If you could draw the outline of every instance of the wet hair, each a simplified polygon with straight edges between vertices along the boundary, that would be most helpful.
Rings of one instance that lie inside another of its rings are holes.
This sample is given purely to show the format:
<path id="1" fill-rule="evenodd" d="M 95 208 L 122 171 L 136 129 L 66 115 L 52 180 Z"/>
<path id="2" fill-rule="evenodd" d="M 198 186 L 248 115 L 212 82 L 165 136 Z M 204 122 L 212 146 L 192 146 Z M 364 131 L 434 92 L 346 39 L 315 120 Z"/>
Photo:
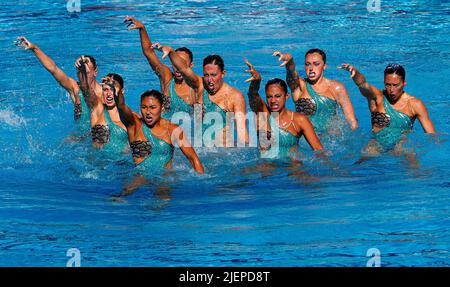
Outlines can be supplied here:
<path id="1" fill-rule="evenodd" d="M 211 64 L 219 66 L 220 69 L 223 73 L 224 69 L 224 62 L 222 58 L 218 55 L 210 55 L 206 57 L 205 57 L 203 61 L 203 67 L 209 64 Z"/>
<path id="2" fill-rule="evenodd" d="M 308 50 L 305 54 L 305 59 L 307 55 L 311 54 L 316 53 L 320 54 L 325 64 L 326 64 L 326 54 L 323 50 L 316 48 L 315 48 Z"/>
<path id="3" fill-rule="evenodd" d="M 175 50 L 177 52 L 179 51 L 187 53 L 189 57 L 191 64 L 193 61 L 193 54 L 191 50 L 186 47 L 180 47 Z"/>
<path id="4" fill-rule="evenodd" d="M 387 65 L 384 71 L 384 75 L 391 74 L 396 74 L 402 77 L 403 81 L 406 79 L 406 72 L 403 66 L 402 66 L 398 64 L 392 63 Z"/>
<path id="5" fill-rule="evenodd" d="M 94 57 L 89 55 L 83 55 L 84 57 L 89 58 L 89 59 L 92 63 L 94 68 L 98 68 L 97 67 L 96 61 Z"/>
<path id="6" fill-rule="evenodd" d="M 148 90 L 143 93 L 140 98 L 141 98 L 141 102 L 144 98 L 151 97 L 153 97 L 158 100 L 158 102 L 162 105 L 163 105 L 164 99 L 163 95 L 158 91 L 156 90 Z"/>
<path id="7" fill-rule="evenodd" d="M 124 82 L 122 77 L 118 74 L 112 73 L 110 73 L 106 75 L 106 77 L 110 77 L 111 78 L 115 81 L 118 82 L 122 89 L 124 88 Z"/>
<path id="8" fill-rule="evenodd" d="M 279 78 L 274 78 L 268 81 L 267 82 L 265 86 L 265 90 L 267 90 L 270 85 L 274 85 L 275 84 L 280 86 L 287 95 L 288 91 L 287 85 L 285 81 Z"/>

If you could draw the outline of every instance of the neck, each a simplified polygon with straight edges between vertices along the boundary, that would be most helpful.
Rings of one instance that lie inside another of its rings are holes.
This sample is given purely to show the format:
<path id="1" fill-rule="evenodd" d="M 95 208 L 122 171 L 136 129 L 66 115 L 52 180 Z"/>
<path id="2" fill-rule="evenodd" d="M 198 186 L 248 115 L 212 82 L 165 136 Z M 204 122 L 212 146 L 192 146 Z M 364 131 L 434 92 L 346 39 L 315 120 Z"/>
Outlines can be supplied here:
<path id="1" fill-rule="evenodd" d="M 323 75 L 321 76 L 316 80 L 313 81 L 308 79 L 308 81 L 312 86 L 319 85 L 325 81 L 327 79 L 323 77 Z"/>
<path id="2" fill-rule="evenodd" d="M 225 89 L 226 83 L 223 83 L 221 87 L 218 89 L 216 93 L 212 94 L 208 92 L 209 95 L 212 96 L 216 96 L 222 93 L 223 90 Z"/>
<path id="3" fill-rule="evenodd" d="M 399 101 L 399 99 L 405 94 L 404 90 L 399 96 L 395 97 L 391 96 L 386 93 L 386 96 L 388 100 L 391 104 L 394 104 Z"/>
<path id="4" fill-rule="evenodd" d="M 152 130 L 153 129 L 160 126 L 160 119 L 159 119 L 151 125 L 147 124 L 145 121 L 144 119 L 144 124 L 150 129 Z"/>
<path id="5" fill-rule="evenodd" d="M 276 118 L 280 117 L 286 113 L 287 111 L 285 107 L 283 107 L 280 111 L 276 112 L 271 112 L 271 116 L 273 113 L 278 113 L 278 117 Z"/>

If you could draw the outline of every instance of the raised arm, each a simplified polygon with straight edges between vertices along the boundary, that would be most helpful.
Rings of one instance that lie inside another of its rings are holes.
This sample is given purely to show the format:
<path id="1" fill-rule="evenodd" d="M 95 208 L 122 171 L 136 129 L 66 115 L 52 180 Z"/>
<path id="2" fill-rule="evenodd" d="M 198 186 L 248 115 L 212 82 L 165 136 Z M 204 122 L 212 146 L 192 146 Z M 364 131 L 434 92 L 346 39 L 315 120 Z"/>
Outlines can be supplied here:
<path id="1" fill-rule="evenodd" d="M 361 73 L 353 66 L 349 64 L 343 64 L 337 68 L 342 69 L 350 72 L 350 76 L 359 89 L 363 96 L 364 96 L 370 100 L 376 100 L 377 98 L 378 97 L 383 95 L 382 91 L 371 85 L 367 82 L 365 76 Z"/>
<path id="2" fill-rule="evenodd" d="M 261 78 L 260 74 L 248 60 L 245 60 L 246 65 L 247 63 L 248 68 L 247 72 L 251 74 L 251 77 L 244 81 L 246 82 L 250 82 L 248 93 L 247 93 L 251 110 L 257 114 L 261 112 L 269 113 L 269 111 L 266 104 L 261 97 L 259 93 L 260 86 L 261 82 Z"/>
<path id="3" fill-rule="evenodd" d="M 158 57 L 152 48 L 152 43 L 149 36 L 143 23 L 137 20 L 132 17 L 126 17 L 124 21 L 127 25 L 129 30 L 139 29 L 142 52 L 147 59 L 152 69 L 158 76 L 163 83 L 167 83 L 171 80 L 172 76 L 170 69 L 166 65 L 162 64 Z"/>
<path id="4" fill-rule="evenodd" d="M 152 49 L 155 49 L 163 53 L 162 58 L 165 59 L 168 55 L 173 65 L 181 74 L 188 85 L 198 94 L 201 92 L 202 95 L 203 91 L 203 85 L 202 78 L 195 73 L 185 60 L 181 57 L 174 51 L 172 47 L 168 46 L 162 46 L 159 42 L 152 44 Z"/>
<path id="5" fill-rule="evenodd" d="M 292 97 L 294 101 L 298 101 L 302 93 L 302 83 L 303 79 L 301 78 L 296 70 L 296 66 L 292 55 L 288 53 L 282 53 L 279 51 L 274 51 L 273 56 L 279 57 L 278 61 L 284 61 L 279 65 L 282 67 L 284 66 L 286 69 L 286 81 L 291 91 Z"/>
<path id="6" fill-rule="evenodd" d="M 247 93 L 251 110 L 256 114 L 256 127 L 258 131 L 265 130 L 266 133 L 270 131 L 269 118 L 270 112 L 266 104 L 261 97 L 259 93 L 260 86 L 261 82 L 261 78 L 260 74 L 248 60 L 245 60 L 246 65 L 247 63 L 248 68 L 247 72 L 251 74 L 251 77 L 244 81 L 246 82 L 250 82 L 248 93 Z"/>
<path id="7" fill-rule="evenodd" d="M 97 89 L 101 89 L 101 86 L 97 82 L 96 77 L 97 73 L 97 69 L 92 66 L 94 65 L 90 62 L 89 58 L 82 55 L 76 60 L 75 65 L 77 72 L 78 77 L 80 81 L 80 87 L 82 91 L 87 104 L 91 109 L 99 103 L 100 98 L 97 94 Z"/>
<path id="8" fill-rule="evenodd" d="M 172 126 L 171 137 L 173 141 L 177 144 L 185 156 L 190 162 L 196 172 L 204 174 L 204 169 L 200 160 L 194 149 L 191 145 L 189 141 L 186 137 L 182 128 L 178 126 L 173 124 Z"/>
<path id="9" fill-rule="evenodd" d="M 48 56 L 36 45 L 30 42 L 29 40 L 22 36 L 17 38 L 17 44 L 23 47 L 27 50 L 33 51 L 35 55 L 48 72 L 49 71 L 58 83 L 70 94 L 71 98 L 74 103 L 79 104 L 80 102 L 78 94 L 79 90 L 79 87 L 76 80 L 67 76 L 55 63 L 52 59 Z"/>

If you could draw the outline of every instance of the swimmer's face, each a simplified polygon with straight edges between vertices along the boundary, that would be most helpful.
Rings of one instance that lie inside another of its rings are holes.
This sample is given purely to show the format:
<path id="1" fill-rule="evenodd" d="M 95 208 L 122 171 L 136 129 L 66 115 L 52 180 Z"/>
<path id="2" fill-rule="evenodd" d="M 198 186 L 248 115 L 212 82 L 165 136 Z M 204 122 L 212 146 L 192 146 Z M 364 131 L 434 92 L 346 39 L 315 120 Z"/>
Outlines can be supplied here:
<path id="1" fill-rule="evenodd" d="M 203 81 L 204 87 L 207 91 L 209 94 L 213 95 L 217 93 L 220 89 L 224 83 L 223 78 L 226 74 L 225 71 L 221 71 L 220 67 L 218 65 L 214 64 L 208 64 L 203 67 Z"/>
<path id="2" fill-rule="evenodd" d="M 192 63 L 190 58 L 188 54 L 189 53 L 187 53 L 183 51 L 176 51 L 177 55 L 183 59 L 186 63 L 188 63 L 190 68 L 194 67 L 193 66 L 193 63 Z M 183 80 L 183 78 L 180 72 L 173 66 L 172 67 L 173 71 L 175 80 L 179 81 Z"/>
<path id="3" fill-rule="evenodd" d="M 285 93 L 285 92 L 282 87 L 278 84 L 273 84 L 268 86 L 265 92 L 266 92 L 266 98 L 269 109 L 272 112 L 280 112 L 285 108 L 285 104 L 286 102 L 289 97 L 289 93 Z"/>
<path id="4" fill-rule="evenodd" d="M 316 81 L 322 77 L 323 73 L 323 72 L 326 68 L 326 64 L 324 62 L 322 56 L 318 53 L 311 53 L 305 56 L 305 71 L 307 76 L 310 81 Z"/>
<path id="5" fill-rule="evenodd" d="M 147 125 L 152 126 L 161 119 L 162 104 L 154 97 L 149 96 L 151 97 L 146 97 L 141 100 L 141 113 L 142 117 Z"/>
<path id="6" fill-rule="evenodd" d="M 115 105 L 114 97 L 114 93 L 121 93 L 122 91 L 120 85 L 116 82 L 115 81 L 114 88 L 111 86 L 107 84 L 103 84 L 102 87 L 102 100 L 105 105 L 109 107 L 114 107 Z M 115 88 L 115 92 L 114 90 Z"/>
<path id="7" fill-rule="evenodd" d="M 388 96 L 392 99 L 397 99 L 403 94 L 405 85 L 406 85 L 406 81 L 399 75 L 395 74 L 386 74 L 384 78 L 385 89 Z"/>

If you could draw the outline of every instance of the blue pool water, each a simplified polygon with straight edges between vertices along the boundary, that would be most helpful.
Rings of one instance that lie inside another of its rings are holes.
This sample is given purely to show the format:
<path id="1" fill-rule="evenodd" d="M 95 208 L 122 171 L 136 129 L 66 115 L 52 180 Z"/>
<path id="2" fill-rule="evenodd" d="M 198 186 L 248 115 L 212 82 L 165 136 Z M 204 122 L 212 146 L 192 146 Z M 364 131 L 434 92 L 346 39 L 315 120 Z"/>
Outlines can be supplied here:
<path id="1" fill-rule="evenodd" d="M 68 13 L 63 1 L 3 2 L 0 14 L 1 63 L 0 94 L 0 266 L 66 266 L 68 248 L 80 249 L 82 266 L 367 266 L 367 249 L 378 248 L 381 254 L 381 266 L 450 266 L 449 126 L 450 66 L 450 1 L 382 1 L 380 13 L 368 13 L 365 1 L 201 1 L 81 1 L 82 13 Z M 146 24 L 152 39 L 176 47 L 186 45 L 194 51 L 195 72 L 201 73 L 201 59 L 212 52 L 224 56 L 227 73 L 226 80 L 246 93 L 247 89 L 244 56 L 260 70 L 264 79 L 284 76 L 284 70 L 271 55 L 274 50 L 291 51 L 300 65 L 305 50 L 318 46 L 328 52 L 328 77 L 342 81 L 348 88 L 361 128 L 353 133 L 343 128 L 344 137 L 325 139 L 324 144 L 330 154 L 330 163 L 324 164 L 313 156 L 303 139 L 301 145 L 304 165 L 300 167 L 277 164 L 267 170 L 256 168 L 258 152 L 253 149 L 218 151 L 199 151 L 207 172 L 203 176 L 195 175 L 180 152 L 176 152 L 173 172 L 154 178 L 149 185 L 120 200 L 113 199 L 133 177 L 133 167 L 128 157 L 113 159 L 91 150 L 88 143 L 71 143 L 66 140 L 74 131 L 72 106 L 64 91 L 40 65 L 32 53 L 15 47 L 12 40 L 22 34 L 37 44 L 71 77 L 75 77 L 74 60 L 81 54 L 90 54 L 97 58 L 100 76 L 114 71 L 124 77 L 128 104 L 137 111 L 139 94 L 148 89 L 160 86 L 141 52 L 138 31 L 127 31 L 121 20 L 130 14 Z M 335 68 L 344 61 L 355 64 L 373 84 L 381 88 L 383 84 L 382 72 L 387 63 L 400 62 L 407 70 L 407 91 L 424 101 L 439 133 L 437 139 L 424 134 L 418 122 L 406 145 L 417 154 L 418 164 L 413 165 L 405 158 L 389 154 L 355 165 L 370 136 L 370 117 L 366 102 L 345 72 Z"/>

